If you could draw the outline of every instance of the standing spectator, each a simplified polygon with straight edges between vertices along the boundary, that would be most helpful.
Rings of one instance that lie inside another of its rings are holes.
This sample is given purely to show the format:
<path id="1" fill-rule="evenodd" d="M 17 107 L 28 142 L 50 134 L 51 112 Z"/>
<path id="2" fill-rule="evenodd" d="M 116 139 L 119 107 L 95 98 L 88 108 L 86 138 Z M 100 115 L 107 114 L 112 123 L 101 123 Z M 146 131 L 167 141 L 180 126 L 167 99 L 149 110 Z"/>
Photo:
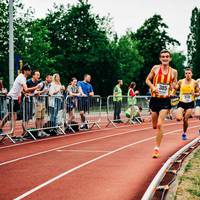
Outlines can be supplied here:
<path id="1" fill-rule="evenodd" d="M 6 104 L 6 100 L 7 90 L 8 89 L 4 88 L 3 83 L 3 78 L 0 78 L 0 120 L 2 120 L 6 112 L 7 105 Z"/>
<path id="2" fill-rule="evenodd" d="M 80 96 L 80 91 L 77 85 L 77 80 L 74 76 L 71 80 L 71 81 L 67 88 L 67 112 L 69 113 L 68 124 L 72 124 L 71 123 L 74 119 L 75 118 L 74 114 L 74 110 L 77 104 L 77 97 Z"/>
<path id="3" fill-rule="evenodd" d="M 113 95 L 114 111 L 114 122 L 116 123 L 120 123 L 122 122 L 120 118 L 121 109 L 122 103 L 122 91 L 121 86 L 123 85 L 123 81 L 122 80 L 118 80 L 118 84 L 114 87 L 113 91 Z"/>
<path id="4" fill-rule="evenodd" d="M 5 94 L 3 95 L 7 94 L 7 89 L 4 87 L 3 82 L 3 78 L 1 76 L 0 81 L 0 94 Z"/>
<path id="5" fill-rule="evenodd" d="M 26 103 L 21 105 L 25 106 L 25 121 L 28 122 L 31 118 L 32 120 L 33 114 L 33 106 L 34 108 L 33 101 L 33 97 L 36 91 L 36 89 L 31 91 L 26 92 L 24 91 L 22 98 L 22 103 L 23 101 Z M 39 84 L 40 76 L 40 72 L 37 70 L 36 70 L 32 72 L 32 78 L 28 80 L 27 80 L 26 84 L 28 88 L 32 88 L 37 86 L 37 88 L 38 90 L 40 86 L 37 84 Z M 23 99 L 24 97 L 24 100 Z"/>
<path id="6" fill-rule="evenodd" d="M 20 110 L 20 105 L 19 101 L 21 98 L 21 93 L 23 89 L 26 92 L 30 92 L 35 90 L 39 87 L 37 86 L 30 88 L 28 88 L 26 83 L 26 79 L 31 73 L 31 69 L 29 65 L 27 64 L 25 64 L 22 69 L 22 73 L 19 74 L 15 80 L 13 85 L 11 89 L 7 95 L 13 99 L 13 118 L 14 123 L 13 136 L 15 136 L 15 132 L 14 134 L 15 129 L 15 125 L 17 117 L 16 113 Z M 9 113 L 5 116 L 0 125 L 0 133 L 3 132 L 2 129 L 5 124 L 10 116 L 11 108 L 8 109 Z M 9 106 L 10 108 L 10 105 Z"/>
<path id="7" fill-rule="evenodd" d="M 140 93 L 139 92 L 138 90 L 134 91 L 135 87 L 136 87 L 136 83 L 135 82 L 131 82 L 128 89 L 128 95 L 127 93 L 128 99 L 128 105 L 130 109 L 131 113 L 130 114 L 130 118 L 134 120 L 134 116 L 135 117 L 139 116 L 139 107 L 137 106 L 137 102 L 136 95 Z M 136 113 L 138 114 L 133 114 Z"/>
<path id="8" fill-rule="evenodd" d="M 80 112 L 81 119 L 82 125 L 81 124 L 80 129 L 88 129 L 88 122 L 86 122 L 86 120 L 85 113 L 89 111 L 89 98 L 90 96 L 94 96 L 93 88 L 91 84 L 90 85 L 91 77 L 89 74 L 85 74 L 84 76 L 84 80 L 78 82 L 78 86 L 80 91 L 81 96 L 78 100 L 78 109 Z"/>
<path id="9" fill-rule="evenodd" d="M 127 97 L 128 95 L 128 105 L 131 106 L 138 104 L 137 103 L 137 99 L 135 97 L 138 93 L 139 95 L 139 91 L 138 90 L 134 91 L 135 87 L 136 87 L 136 83 L 135 82 L 131 82 L 130 86 L 129 84 L 128 92 Z"/>
<path id="10" fill-rule="evenodd" d="M 46 94 L 45 95 L 49 94 L 50 87 L 52 82 L 52 76 L 53 75 L 47 74 L 45 78 L 45 81 L 40 82 L 39 87 L 40 87 L 40 91 L 42 91 L 42 94 Z"/>
<path id="11" fill-rule="evenodd" d="M 53 76 L 51 85 L 49 91 L 49 95 L 51 96 L 50 103 L 50 116 L 51 114 L 50 118 L 51 126 L 55 127 L 56 125 L 57 127 L 57 117 L 59 110 L 61 110 L 63 105 L 62 98 L 62 93 L 65 89 L 65 87 L 61 85 L 60 78 L 59 74 L 54 74 Z"/>
<path id="12" fill-rule="evenodd" d="M 43 95 L 47 95 L 49 94 L 50 86 L 51 88 L 52 79 L 52 75 L 48 74 L 47 74 L 45 78 L 45 81 L 43 81 L 39 84 L 40 90 Z M 49 100 L 48 96 L 45 96 L 45 107 L 47 111 L 47 112 L 49 116 Z"/>
<path id="13" fill-rule="evenodd" d="M 36 121 L 36 128 L 40 130 L 38 133 L 38 137 L 46 137 L 50 135 L 39 129 L 43 128 L 44 124 L 45 112 L 46 108 L 48 108 L 47 104 L 48 102 L 48 96 L 45 96 L 49 93 L 50 85 L 52 80 L 52 76 L 48 74 L 45 79 L 46 80 L 39 83 L 39 88 L 36 92 L 35 90 L 35 95 L 39 96 L 35 98 L 35 105 L 36 115 L 35 113 Z M 41 96 L 42 95 L 44 96 Z"/>

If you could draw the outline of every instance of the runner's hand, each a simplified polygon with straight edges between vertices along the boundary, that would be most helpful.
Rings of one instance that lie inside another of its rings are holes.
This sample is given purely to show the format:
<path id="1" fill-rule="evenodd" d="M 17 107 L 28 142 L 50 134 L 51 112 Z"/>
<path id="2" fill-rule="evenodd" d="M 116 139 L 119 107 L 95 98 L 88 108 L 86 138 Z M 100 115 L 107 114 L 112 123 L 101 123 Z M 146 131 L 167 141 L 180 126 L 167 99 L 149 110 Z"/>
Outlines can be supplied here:
<path id="1" fill-rule="evenodd" d="M 155 86 L 152 88 L 152 92 L 156 94 L 157 96 L 158 94 L 158 90 Z"/>

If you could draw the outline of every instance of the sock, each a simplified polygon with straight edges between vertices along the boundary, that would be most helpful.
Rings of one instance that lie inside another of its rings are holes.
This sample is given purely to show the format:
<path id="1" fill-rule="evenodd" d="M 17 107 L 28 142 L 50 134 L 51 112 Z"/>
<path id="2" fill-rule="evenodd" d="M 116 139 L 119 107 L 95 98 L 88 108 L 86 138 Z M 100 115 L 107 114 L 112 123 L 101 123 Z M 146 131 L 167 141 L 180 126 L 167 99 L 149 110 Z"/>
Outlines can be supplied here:
<path id="1" fill-rule="evenodd" d="M 156 146 L 154 149 L 155 150 L 159 150 L 159 147 Z"/>

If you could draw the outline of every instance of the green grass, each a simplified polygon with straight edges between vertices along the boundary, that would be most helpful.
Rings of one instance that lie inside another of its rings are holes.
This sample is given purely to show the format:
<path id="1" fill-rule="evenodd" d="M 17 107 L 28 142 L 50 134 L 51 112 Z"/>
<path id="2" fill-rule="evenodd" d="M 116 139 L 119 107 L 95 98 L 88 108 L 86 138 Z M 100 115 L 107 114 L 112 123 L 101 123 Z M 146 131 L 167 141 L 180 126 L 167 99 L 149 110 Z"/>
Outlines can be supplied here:
<path id="1" fill-rule="evenodd" d="M 180 178 L 180 182 L 178 187 L 175 199 L 179 200 L 183 199 L 196 200 L 200 200 L 200 148 L 194 155 L 193 157 L 186 166 L 185 169 L 183 176 Z"/>

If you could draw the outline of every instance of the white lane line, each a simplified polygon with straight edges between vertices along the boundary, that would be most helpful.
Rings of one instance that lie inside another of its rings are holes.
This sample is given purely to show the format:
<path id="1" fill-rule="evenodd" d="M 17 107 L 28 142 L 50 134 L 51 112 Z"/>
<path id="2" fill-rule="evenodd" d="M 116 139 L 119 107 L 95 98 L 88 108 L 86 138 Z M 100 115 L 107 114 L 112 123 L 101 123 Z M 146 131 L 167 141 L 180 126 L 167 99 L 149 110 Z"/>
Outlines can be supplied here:
<path id="1" fill-rule="evenodd" d="M 73 150 L 70 149 L 68 150 L 57 150 L 57 152 L 74 152 L 87 153 L 101 153 L 110 152 L 110 151 L 96 150 L 75 150 L 71 149 Z"/>
<path id="2" fill-rule="evenodd" d="M 126 132 L 118 133 L 114 134 L 101 137 L 99 137 L 91 139 L 85 140 L 80 142 L 74 143 L 71 144 L 58 147 L 47 150 L 32 154 L 25 156 L 10 160 L 0 163 L 0 167 L 1 166 L 12 163 L 29 158 L 30 158 L 47 153 L 58 150 L 64 148 L 73 146 L 85 143 L 90 142 L 96 141 L 108 138 L 126 134 L 131 133 L 142 131 L 148 130 L 152 129 L 152 127 L 149 127 L 145 128 L 139 129 L 127 131 Z M 167 125 L 165 126 L 169 126 L 177 124 L 178 123 L 172 123 Z"/>
<path id="3" fill-rule="evenodd" d="M 146 139 L 135 142 L 121 147 L 116 149 L 112 151 L 97 157 L 86 162 L 62 173 L 47 181 L 37 186 L 21 195 L 15 198 L 15 200 L 20 200 L 24 198 L 46 186 L 65 176 L 66 175 L 71 173 L 79 169 L 97 161 L 103 158 L 120 151 L 128 148 L 129 147 L 154 139 L 155 139 L 155 136 L 147 138 Z M 182 131 L 182 129 L 178 129 L 178 130 L 168 132 L 163 135 L 167 135 L 181 131 Z M 190 129 L 194 129 L 192 128 L 200 127 L 198 126 L 194 126 L 189 128 Z"/>
<path id="4" fill-rule="evenodd" d="M 56 137 L 51 137 L 38 140 L 31 141 L 22 143 L 7 145 L 7 146 L 0 147 L 0 149 L 12 148 L 13 147 L 25 145 L 34 143 L 46 141 L 50 140 L 57 139 L 65 137 L 71 137 L 79 135 L 83 135 L 89 133 L 93 133 L 101 131 L 108 131 L 113 129 L 117 130 L 118 129 L 129 127 L 133 127 L 133 125 L 123 125 L 125 126 L 120 126 L 116 128 L 117 127 L 108 127 L 95 130 L 93 130 L 82 132 L 78 132 L 75 134 L 69 134 L 63 135 Z M 165 124 L 164 126 L 172 125 L 173 124 L 177 124 L 177 122 L 173 123 Z M 199 121 L 198 120 L 194 120 L 189 123 L 195 122 Z M 145 125 L 151 125 L 151 123 L 145 123 Z"/>
<path id="5" fill-rule="evenodd" d="M 89 133 L 93 133 L 101 131 L 109 131 L 113 129 L 117 130 L 117 129 L 129 127 L 133 127 L 133 125 L 123 125 L 125 126 L 116 127 L 118 128 L 114 127 L 108 127 L 95 130 L 91 130 L 82 132 L 77 132 L 74 134 L 69 134 L 71 133 L 64 135 L 60 135 L 57 137 L 50 137 L 38 140 L 35 140 L 27 142 L 15 144 L 13 144 L 1 147 L 0 148 L 1 149 L 12 148 L 10 147 L 20 146 L 33 143 L 41 142 L 50 140 L 55 139 L 57 139 L 65 137 L 71 137 L 79 135 L 83 135 Z"/>
<path id="6" fill-rule="evenodd" d="M 68 147 L 69 147 L 85 143 L 90 142 L 96 141 L 109 138 L 130 133 L 152 129 L 153 128 L 142 128 L 144 129 L 140 129 L 128 131 L 120 133 L 110 135 L 101 137 L 94 138 L 92 139 L 86 140 L 79 142 L 75 143 L 62 146 L 55 148 L 54 148 L 47 150 L 32 154 L 25 156 L 10 160 L 0 163 L 0 167 L 1 166 L 12 163 L 22 160 L 29 158 L 33 158 L 32 157 L 40 155 L 54 151 Z"/>

